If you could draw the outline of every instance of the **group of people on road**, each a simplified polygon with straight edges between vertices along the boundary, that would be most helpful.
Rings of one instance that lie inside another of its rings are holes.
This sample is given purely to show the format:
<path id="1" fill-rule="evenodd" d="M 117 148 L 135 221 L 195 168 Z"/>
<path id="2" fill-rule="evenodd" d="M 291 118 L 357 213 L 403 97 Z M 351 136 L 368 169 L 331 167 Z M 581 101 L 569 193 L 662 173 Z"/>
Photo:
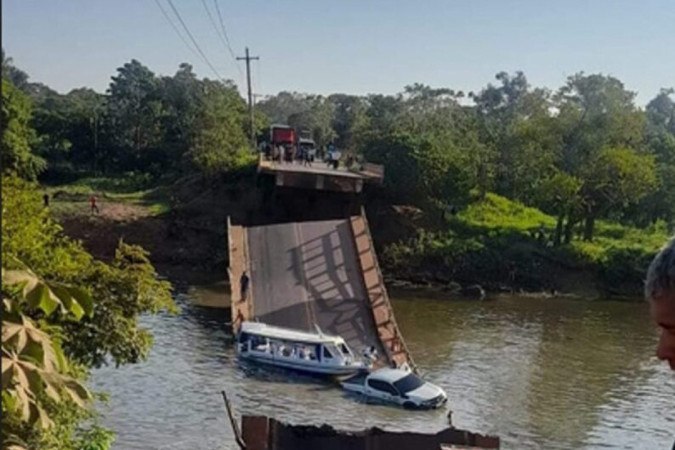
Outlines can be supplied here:
<path id="1" fill-rule="evenodd" d="M 327 166 L 336 169 L 340 168 L 340 162 L 342 159 L 342 151 L 337 148 L 334 143 L 330 142 L 325 148 L 325 150 L 319 152 L 315 147 L 306 147 L 300 146 L 296 147 L 290 144 L 276 144 L 264 143 L 262 147 L 265 160 L 283 163 L 291 163 L 296 162 L 308 167 L 312 167 L 312 163 L 319 159 L 323 159 Z M 356 160 L 350 153 L 344 163 L 346 167 L 350 167 Z"/>

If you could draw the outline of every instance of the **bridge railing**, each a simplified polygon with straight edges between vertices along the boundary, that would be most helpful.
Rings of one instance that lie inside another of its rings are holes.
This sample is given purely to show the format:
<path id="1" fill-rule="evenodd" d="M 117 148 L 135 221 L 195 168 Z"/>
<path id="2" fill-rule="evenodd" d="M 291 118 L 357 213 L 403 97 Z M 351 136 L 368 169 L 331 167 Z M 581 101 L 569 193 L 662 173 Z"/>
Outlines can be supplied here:
<path id="1" fill-rule="evenodd" d="M 417 367 L 407 346 L 400 332 L 386 288 L 375 250 L 365 211 L 362 206 L 360 216 L 353 217 L 363 223 L 359 226 L 352 219 L 352 231 L 354 235 L 357 255 L 361 269 L 364 283 L 369 299 L 374 322 L 383 347 L 387 353 L 390 361 L 398 365 L 406 362 L 413 371 L 417 372 Z"/>

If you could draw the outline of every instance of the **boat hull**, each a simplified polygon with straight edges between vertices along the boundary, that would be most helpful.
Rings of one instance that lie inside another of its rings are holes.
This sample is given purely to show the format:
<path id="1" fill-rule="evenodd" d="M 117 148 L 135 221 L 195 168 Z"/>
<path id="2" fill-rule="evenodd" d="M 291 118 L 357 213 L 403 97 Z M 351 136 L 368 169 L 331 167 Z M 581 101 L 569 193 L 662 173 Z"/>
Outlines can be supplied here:
<path id="1" fill-rule="evenodd" d="M 365 367 L 359 364 L 349 365 L 328 365 L 324 364 L 320 365 L 309 361 L 280 358 L 267 355 L 259 355 L 248 352 L 241 352 L 238 357 L 246 361 L 297 371 L 310 374 L 332 376 L 350 375 L 363 370 Z"/>

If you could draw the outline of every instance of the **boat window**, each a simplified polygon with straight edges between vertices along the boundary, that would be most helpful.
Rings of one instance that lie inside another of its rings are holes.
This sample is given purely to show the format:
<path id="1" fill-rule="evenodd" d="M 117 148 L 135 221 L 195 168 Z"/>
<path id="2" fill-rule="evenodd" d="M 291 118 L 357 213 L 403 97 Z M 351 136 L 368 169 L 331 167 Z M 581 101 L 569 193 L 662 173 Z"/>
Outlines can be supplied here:
<path id="1" fill-rule="evenodd" d="M 386 382 L 378 380 L 368 379 L 368 386 L 376 390 L 388 393 L 392 395 L 399 395 L 397 390 L 390 384 Z"/>
<path id="2" fill-rule="evenodd" d="M 277 341 L 275 344 L 275 352 L 273 352 L 278 356 L 288 357 L 292 356 L 292 346 L 282 341 Z"/>
<path id="3" fill-rule="evenodd" d="M 333 357 L 333 355 L 331 351 L 325 346 L 323 346 L 322 357 L 323 358 L 332 359 Z"/>
<path id="4" fill-rule="evenodd" d="M 296 349 L 296 357 L 300 359 L 309 360 L 316 360 L 317 358 L 316 351 L 316 347 L 312 346 L 302 345 L 298 345 Z"/>
<path id="5" fill-rule="evenodd" d="M 346 345 L 345 343 L 340 343 L 338 346 L 338 347 L 344 356 L 351 356 L 351 353 L 349 349 Z"/>
<path id="6" fill-rule="evenodd" d="M 403 394 L 414 390 L 425 384 L 425 382 L 414 374 L 411 373 L 397 381 L 394 382 L 394 386 Z"/>
<path id="7" fill-rule="evenodd" d="M 269 349 L 269 344 L 267 338 L 255 335 L 251 335 L 248 340 L 250 340 L 251 345 L 251 349 L 256 351 L 267 352 Z"/>

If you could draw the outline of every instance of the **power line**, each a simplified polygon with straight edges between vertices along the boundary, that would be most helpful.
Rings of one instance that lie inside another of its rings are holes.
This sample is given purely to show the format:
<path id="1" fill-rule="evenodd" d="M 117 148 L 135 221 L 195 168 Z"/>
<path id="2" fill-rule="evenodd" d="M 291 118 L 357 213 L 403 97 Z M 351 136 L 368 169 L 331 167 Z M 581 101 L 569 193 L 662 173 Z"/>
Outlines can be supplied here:
<path id="1" fill-rule="evenodd" d="M 219 74 L 199 46 L 196 40 L 185 23 L 171 0 L 167 0 L 168 3 L 176 16 L 180 22 L 201 56 L 206 63 L 211 69 L 218 78 L 223 82 L 225 81 Z"/>
<path id="2" fill-rule="evenodd" d="M 259 59 L 256 65 L 256 83 L 254 83 L 254 87 L 256 91 L 261 92 L 263 91 L 262 81 L 260 73 L 261 73 L 261 62 Z"/>
<path id="3" fill-rule="evenodd" d="M 237 63 L 235 54 L 230 47 L 229 40 L 227 40 L 227 36 L 222 34 L 223 33 L 218 27 L 211 13 L 209 8 L 208 8 L 205 0 L 200 0 L 203 6 L 207 13 L 210 22 L 217 34 L 220 40 L 228 51 L 232 57 L 236 67 L 242 77 L 243 75 L 241 69 Z"/>
<path id="4" fill-rule="evenodd" d="M 166 11 L 161 4 L 159 0 L 154 0 L 157 5 L 166 19 L 179 37 L 185 45 L 195 56 L 199 57 L 199 55 L 192 46 L 190 46 L 186 39 L 172 20 Z"/>
<path id="5" fill-rule="evenodd" d="M 226 42 L 226 44 L 232 57 L 236 60 L 236 58 L 235 54 L 232 49 L 227 33 L 219 6 L 218 5 L 218 1 L 214 0 L 214 4 L 216 8 L 217 14 L 218 15 L 222 31 L 223 36 Z"/>

